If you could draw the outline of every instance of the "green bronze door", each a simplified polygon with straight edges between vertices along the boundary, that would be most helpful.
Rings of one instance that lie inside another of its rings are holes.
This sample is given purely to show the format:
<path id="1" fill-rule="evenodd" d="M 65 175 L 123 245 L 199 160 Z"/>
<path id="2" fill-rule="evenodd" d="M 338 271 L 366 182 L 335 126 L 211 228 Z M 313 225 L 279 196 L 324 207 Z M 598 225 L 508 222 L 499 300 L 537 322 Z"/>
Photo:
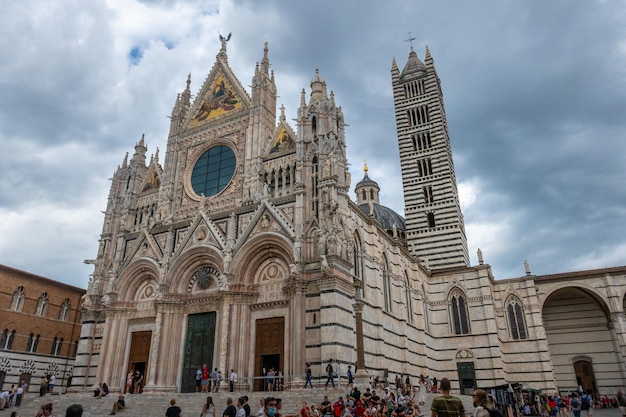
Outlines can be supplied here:
<path id="1" fill-rule="evenodd" d="M 472 395 L 473 391 L 477 387 L 476 381 L 474 363 L 472 362 L 458 362 L 457 367 L 459 382 L 460 389 L 460 393 L 464 395 Z"/>
<path id="2" fill-rule="evenodd" d="M 211 369 L 214 350 L 214 344 L 216 320 L 216 312 L 209 312 L 197 314 L 189 315 L 188 320 L 187 333 L 185 347 L 185 355 L 183 369 L 183 374 L 181 392 L 195 392 L 195 375 L 197 368 L 205 364 Z"/>

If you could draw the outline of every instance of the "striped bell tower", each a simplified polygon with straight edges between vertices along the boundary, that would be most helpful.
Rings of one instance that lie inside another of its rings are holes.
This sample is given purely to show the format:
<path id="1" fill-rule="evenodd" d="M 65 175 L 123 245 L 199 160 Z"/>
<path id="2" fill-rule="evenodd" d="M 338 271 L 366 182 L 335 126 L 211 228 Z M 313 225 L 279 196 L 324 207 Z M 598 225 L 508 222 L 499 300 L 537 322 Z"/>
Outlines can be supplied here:
<path id="1" fill-rule="evenodd" d="M 396 121 L 404 195 L 407 245 L 412 254 L 417 257 L 430 269 L 439 269 L 469 265 L 467 242 L 459 199 L 441 87 L 428 47 L 425 53 L 425 63 L 421 62 L 411 46 L 408 62 L 400 73 L 394 57 L 391 70 Z"/>

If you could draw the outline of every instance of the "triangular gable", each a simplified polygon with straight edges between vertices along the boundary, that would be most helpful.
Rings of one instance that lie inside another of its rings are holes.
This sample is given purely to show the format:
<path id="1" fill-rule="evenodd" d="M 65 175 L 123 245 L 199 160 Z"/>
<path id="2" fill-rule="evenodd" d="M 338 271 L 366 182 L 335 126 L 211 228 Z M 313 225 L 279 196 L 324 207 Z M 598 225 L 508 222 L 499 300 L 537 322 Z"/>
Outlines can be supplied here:
<path id="1" fill-rule="evenodd" d="M 142 258 L 150 258 L 159 262 L 163 259 L 163 254 L 158 244 L 151 235 L 144 230 L 141 234 L 135 241 L 130 252 L 125 258 L 124 266 L 127 266 L 135 260 Z"/>
<path id="2" fill-rule="evenodd" d="M 234 248 L 235 252 L 240 249 L 251 236 L 257 233 L 270 231 L 277 232 L 281 232 L 293 239 L 295 239 L 295 229 L 286 217 L 274 206 L 264 199 L 259 206 L 250 222 L 239 237 Z"/>
<path id="3" fill-rule="evenodd" d="M 276 130 L 270 145 L 268 152 L 268 156 L 275 156 L 279 154 L 282 154 L 295 152 L 296 148 L 295 139 L 295 135 L 287 125 L 283 122 L 281 122 Z"/>
<path id="4" fill-rule="evenodd" d="M 188 249 L 200 245 L 209 245 L 214 246 L 222 250 L 226 245 L 226 238 L 219 228 L 203 213 L 199 213 L 194 221 L 187 230 L 187 233 L 183 241 L 177 248 L 173 256 L 176 257 Z"/>
<path id="5" fill-rule="evenodd" d="M 225 62 L 224 63 L 219 56 L 211 72 L 205 81 L 190 110 L 183 125 L 183 130 L 189 129 L 195 127 L 200 126 L 216 119 L 221 118 L 246 110 L 250 107 L 250 99 L 247 93 Z"/>

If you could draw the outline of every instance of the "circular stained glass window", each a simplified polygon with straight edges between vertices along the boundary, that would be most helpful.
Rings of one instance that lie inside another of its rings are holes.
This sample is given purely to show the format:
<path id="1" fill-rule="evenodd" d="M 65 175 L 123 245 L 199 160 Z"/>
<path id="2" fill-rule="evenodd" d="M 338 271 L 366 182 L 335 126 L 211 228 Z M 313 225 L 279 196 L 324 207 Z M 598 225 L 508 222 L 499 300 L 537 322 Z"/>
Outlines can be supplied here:
<path id="1" fill-rule="evenodd" d="M 234 174 L 236 166 L 236 160 L 234 152 L 228 146 L 220 145 L 207 150 L 198 160 L 193 169 L 191 177 L 191 184 L 194 191 L 197 195 L 208 197 L 216 195 L 225 189 L 225 188 L 231 180 Z"/>

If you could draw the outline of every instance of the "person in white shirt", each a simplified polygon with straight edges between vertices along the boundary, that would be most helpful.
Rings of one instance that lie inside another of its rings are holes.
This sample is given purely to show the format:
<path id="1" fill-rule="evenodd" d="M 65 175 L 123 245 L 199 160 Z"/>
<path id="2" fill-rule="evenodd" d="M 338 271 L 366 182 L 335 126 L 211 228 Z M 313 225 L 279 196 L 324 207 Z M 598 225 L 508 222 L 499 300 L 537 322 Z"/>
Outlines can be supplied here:
<path id="1" fill-rule="evenodd" d="M 48 383 L 48 393 L 52 393 L 53 391 L 56 379 L 56 377 L 53 373 L 49 378 Z"/>
<path id="2" fill-rule="evenodd" d="M 7 390 L 0 392 L 0 410 L 7 408 L 8 408 L 9 404 L 8 404 L 10 392 Z"/>

